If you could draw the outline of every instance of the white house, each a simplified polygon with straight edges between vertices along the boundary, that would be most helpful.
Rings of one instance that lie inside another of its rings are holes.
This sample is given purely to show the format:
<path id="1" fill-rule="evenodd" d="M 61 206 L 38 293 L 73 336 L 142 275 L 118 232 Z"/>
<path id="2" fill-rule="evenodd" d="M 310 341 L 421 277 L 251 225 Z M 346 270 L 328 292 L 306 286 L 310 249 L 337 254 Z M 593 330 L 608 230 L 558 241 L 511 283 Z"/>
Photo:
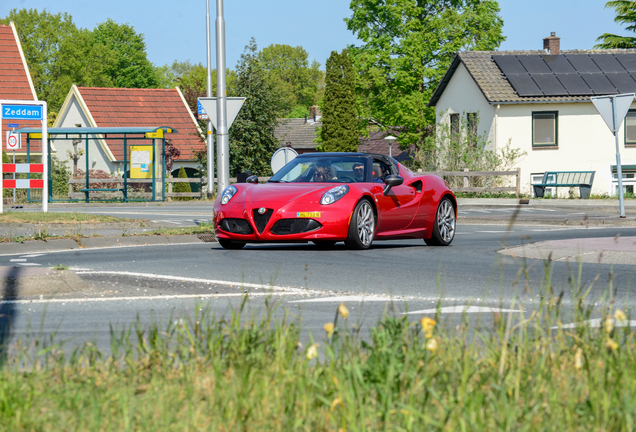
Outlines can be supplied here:
<path id="1" fill-rule="evenodd" d="M 592 194 L 617 194 L 616 153 L 614 137 L 590 100 L 591 96 L 636 92 L 636 50 L 560 50 L 560 39 L 553 34 L 544 40 L 544 50 L 524 51 L 475 51 L 459 52 L 434 93 L 428 105 L 436 107 L 437 121 L 455 125 L 464 115 L 469 123 L 476 112 L 479 117 L 478 133 L 488 135 L 490 150 L 499 150 L 510 141 L 512 147 L 520 149 L 528 153 L 515 164 L 521 168 L 523 193 L 532 193 L 530 184 L 539 182 L 545 171 L 596 171 Z M 636 182 L 636 104 L 633 104 L 618 134 L 624 187 L 633 193 Z"/>
<path id="2" fill-rule="evenodd" d="M 182 165 L 191 177 L 198 168 L 194 153 L 205 148 L 205 144 L 200 140 L 202 133 L 184 97 L 179 89 L 143 89 L 78 87 L 73 85 L 69 92 L 52 127 L 152 127 L 167 126 L 175 129 L 179 133 L 171 134 L 169 138 L 174 146 L 180 150 L 181 156 L 174 161 L 172 172 L 174 177 Z M 89 139 L 89 170 L 97 169 L 112 173 L 123 173 L 124 166 L 123 142 L 119 139 Z M 52 148 L 59 159 L 69 161 L 69 167 L 74 166 L 68 154 L 74 151 L 72 140 L 56 140 L 52 137 Z M 78 168 L 85 171 L 86 163 L 85 154 L 78 159 Z M 82 140 L 78 140 L 78 150 L 85 150 L 86 143 Z"/>

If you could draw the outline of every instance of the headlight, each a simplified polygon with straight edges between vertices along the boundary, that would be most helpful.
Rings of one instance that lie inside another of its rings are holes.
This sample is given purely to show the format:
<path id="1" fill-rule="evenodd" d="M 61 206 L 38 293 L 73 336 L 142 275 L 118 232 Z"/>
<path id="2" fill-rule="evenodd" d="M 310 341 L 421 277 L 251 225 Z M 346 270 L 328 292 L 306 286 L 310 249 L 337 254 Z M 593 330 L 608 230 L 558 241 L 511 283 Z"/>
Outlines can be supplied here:
<path id="1" fill-rule="evenodd" d="M 320 203 L 324 205 L 328 205 L 333 203 L 337 201 L 344 196 L 349 192 L 349 187 L 345 185 L 341 185 L 343 186 L 338 186 L 331 189 L 324 194 L 321 199 Z"/>
<path id="2" fill-rule="evenodd" d="M 221 197 L 220 202 L 223 205 L 227 204 L 231 199 L 238 191 L 238 190 L 235 186 L 231 185 L 227 187 L 226 187 L 222 193 Z"/>

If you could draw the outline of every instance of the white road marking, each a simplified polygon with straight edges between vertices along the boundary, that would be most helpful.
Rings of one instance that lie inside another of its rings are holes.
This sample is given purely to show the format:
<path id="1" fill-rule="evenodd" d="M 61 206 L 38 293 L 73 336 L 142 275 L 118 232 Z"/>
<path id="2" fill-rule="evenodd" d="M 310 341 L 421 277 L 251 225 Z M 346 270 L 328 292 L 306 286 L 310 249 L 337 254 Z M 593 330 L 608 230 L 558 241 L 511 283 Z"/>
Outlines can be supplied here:
<path id="1" fill-rule="evenodd" d="M 21 258 L 29 258 L 43 256 L 46 254 L 30 254 L 28 255 L 22 255 Z"/>
<path id="2" fill-rule="evenodd" d="M 25 262 L 28 260 L 24 258 L 18 258 L 16 259 L 11 259 L 10 262 Z"/>
<path id="3" fill-rule="evenodd" d="M 560 326 L 554 326 L 550 328 L 555 329 L 562 328 L 567 329 L 576 328 L 582 326 L 587 326 L 591 328 L 600 328 L 603 324 L 603 320 L 599 318 L 595 319 L 591 319 L 586 321 L 567 324 Z M 612 318 L 608 318 L 613 322 L 615 327 L 636 327 L 636 320 L 616 320 Z"/>
<path id="4" fill-rule="evenodd" d="M 449 306 L 439 308 L 439 313 L 482 313 L 487 312 L 491 313 L 496 312 L 520 312 L 519 310 L 496 308 L 491 307 L 473 306 Z M 401 315 L 420 314 L 434 314 L 438 312 L 438 308 L 433 308 L 432 309 L 428 309 L 406 312 Z"/>
<path id="5" fill-rule="evenodd" d="M 397 300 L 402 301 L 402 298 L 397 298 L 385 297 L 369 295 L 360 295 L 356 296 L 344 296 L 328 297 L 316 298 L 301 300 L 289 301 L 289 303 L 307 303 L 346 302 L 387 302 Z"/>
<path id="6" fill-rule="evenodd" d="M 207 294 L 173 295 L 149 296 L 119 297 L 85 298 L 61 299 L 44 299 L 22 300 L 0 300 L 0 304 L 18 304 L 49 303 L 93 303 L 119 301 L 154 300 L 167 300 L 190 299 L 208 299 L 234 297 L 242 297 L 246 296 L 251 297 L 278 295 L 278 296 L 295 295 L 299 293 L 293 292 L 285 292 L 267 293 L 263 292 L 257 293 L 250 292 L 250 293 Z"/>
<path id="7" fill-rule="evenodd" d="M 210 243 L 199 242 L 201 243 L 185 242 L 187 243 L 159 244 L 151 244 L 129 245 L 108 246 L 102 247 L 91 248 L 75 249 L 68 249 L 52 250 L 46 251 L 47 254 L 58 253 L 70 253 L 89 252 L 110 249 L 128 248 L 145 247 L 151 246 L 164 247 L 184 246 L 209 245 Z M 14 253 L 7 254 L 0 254 L 0 256 L 8 256 L 21 255 Z"/>
<path id="8" fill-rule="evenodd" d="M 477 233 L 504 233 L 509 232 L 511 233 L 515 231 L 498 230 L 492 230 L 490 231 L 474 231 Z"/>
<path id="9" fill-rule="evenodd" d="M 165 280 L 190 282 L 205 283 L 212 284 L 260 289 L 269 289 L 286 292 L 290 291 L 296 293 L 318 293 L 320 292 L 285 286 L 241 282 L 207 279 L 153 274 L 132 272 L 120 271 L 90 271 L 78 271 L 77 275 L 86 274 L 117 275 L 143 277 Z"/>
<path id="10" fill-rule="evenodd" d="M 41 266 L 41 264 L 33 263 L 19 263 L 19 265 L 24 266 Z"/>

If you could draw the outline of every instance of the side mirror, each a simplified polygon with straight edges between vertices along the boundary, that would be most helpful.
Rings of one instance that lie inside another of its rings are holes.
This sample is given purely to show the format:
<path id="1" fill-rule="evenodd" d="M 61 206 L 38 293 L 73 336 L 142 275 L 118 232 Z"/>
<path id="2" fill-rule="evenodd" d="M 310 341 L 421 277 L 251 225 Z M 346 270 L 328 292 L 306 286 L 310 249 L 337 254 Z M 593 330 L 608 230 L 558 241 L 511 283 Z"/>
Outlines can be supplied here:
<path id="1" fill-rule="evenodd" d="M 248 177 L 247 176 L 246 182 L 249 183 L 254 184 L 258 184 L 258 177 L 256 175 L 252 175 Z"/>
<path id="2" fill-rule="evenodd" d="M 383 193 L 386 197 L 388 195 L 392 187 L 397 186 L 403 184 L 404 180 L 401 176 L 397 175 L 387 175 L 384 180 L 386 186 L 385 187 L 383 191 Z"/>

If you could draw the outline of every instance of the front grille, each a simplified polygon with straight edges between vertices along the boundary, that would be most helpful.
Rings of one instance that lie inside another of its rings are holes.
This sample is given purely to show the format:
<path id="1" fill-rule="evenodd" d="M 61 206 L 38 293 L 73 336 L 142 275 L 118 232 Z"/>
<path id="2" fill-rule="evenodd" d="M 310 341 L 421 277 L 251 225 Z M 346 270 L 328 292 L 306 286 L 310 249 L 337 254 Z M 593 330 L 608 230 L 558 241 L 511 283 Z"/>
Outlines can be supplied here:
<path id="1" fill-rule="evenodd" d="M 323 226 L 317 221 L 313 219 L 297 218 L 290 218 L 288 219 L 281 219 L 275 223 L 271 230 L 272 233 L 276 235 L 285 235 L 302 233 L 317 230 Z"/>
<path id="2" fill-rule="evenodd" d="M 253 234 L 253 231 L 247 220 L 236 218 L 226 218 L 221 220 L 219 224 L 220 229 L 231 233 L 248 235 L 246 234 Z"/>
<path id="3" fill-rule="evenodd" d="M 273 209 L 267 209 L 262 215 L 258 213 L 258 209 L 254 209 L 253 214 L 254 222 L 260 234 L 262 233 L 267 225 L 267 224 L 273 213 Z"/>

